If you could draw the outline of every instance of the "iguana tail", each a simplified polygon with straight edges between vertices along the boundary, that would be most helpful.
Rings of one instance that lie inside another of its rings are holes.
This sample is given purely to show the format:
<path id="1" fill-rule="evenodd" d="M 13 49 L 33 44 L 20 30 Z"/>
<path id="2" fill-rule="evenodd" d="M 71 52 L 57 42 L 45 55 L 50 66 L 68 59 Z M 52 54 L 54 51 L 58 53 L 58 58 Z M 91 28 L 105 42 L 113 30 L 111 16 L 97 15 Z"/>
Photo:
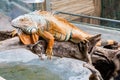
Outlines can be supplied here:
<path id="1" fill-rule="evenodd" d="M 117 42 L 113 40 L 102 40 L 100 41 L 95 45 L 99 46 L 103 46 L 103 47 L 112 49 L 112 47 L 118 47 L 118 42 Z"/>

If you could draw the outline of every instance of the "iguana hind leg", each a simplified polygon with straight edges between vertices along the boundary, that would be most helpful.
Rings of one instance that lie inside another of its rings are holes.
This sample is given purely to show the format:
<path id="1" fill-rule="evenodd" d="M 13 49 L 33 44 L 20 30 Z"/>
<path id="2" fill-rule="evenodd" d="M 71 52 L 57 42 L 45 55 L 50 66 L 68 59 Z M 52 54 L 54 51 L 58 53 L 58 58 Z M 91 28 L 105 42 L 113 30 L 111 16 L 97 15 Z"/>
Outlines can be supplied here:
<path id="1" fill-rule="evenodd" d="M 71 41 L 75 43 L 79 43 L 80 50 L 83 55 L 84 59 L 87 59 L 87 62 L 91 64 L 92 64 L 92 61 L 89 53 L 88 52 L 88 42 L 90 41 L 86 40 L 88 39 L 78 34 L 72 34 Z"/>
<path id="2" fill-rule="evenodd" d="M 78 43 L 83 42 L 84 43 L 88 42 L 87 38 L 84 37 L 79 34 L 72 33 L 71 39 L 70 40 L 75 43 Z"/>

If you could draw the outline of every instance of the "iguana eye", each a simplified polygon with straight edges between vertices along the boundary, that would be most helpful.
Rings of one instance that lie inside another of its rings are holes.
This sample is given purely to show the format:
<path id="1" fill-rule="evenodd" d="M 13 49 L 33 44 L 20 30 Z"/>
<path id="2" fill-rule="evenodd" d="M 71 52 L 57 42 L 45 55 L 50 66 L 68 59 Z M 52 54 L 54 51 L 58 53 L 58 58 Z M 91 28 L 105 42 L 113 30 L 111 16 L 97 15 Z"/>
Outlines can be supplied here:
<path id="1" fill-rule="evenodd" d="M 29 21 L 29 19 L 24 17 L 25 18 L 21 18 L 20 21 Z"/>
<path id="2" fill-rule="evenodd" d="M 20 19 L 20 21 L 24 21 L 24 19 Z"/>

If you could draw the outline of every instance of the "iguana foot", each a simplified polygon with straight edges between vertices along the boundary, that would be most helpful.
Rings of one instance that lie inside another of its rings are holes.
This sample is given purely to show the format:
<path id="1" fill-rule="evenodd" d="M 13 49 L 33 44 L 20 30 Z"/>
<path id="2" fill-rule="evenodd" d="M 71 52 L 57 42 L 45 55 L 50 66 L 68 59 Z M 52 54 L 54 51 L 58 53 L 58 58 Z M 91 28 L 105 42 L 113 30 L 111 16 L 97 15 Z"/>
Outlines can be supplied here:
<path id="1" fill-rule="evenodd" d="M 12 37 L 14 37 L 17 33 L 16 29 L 15 31 L 14 29 L 11 33 Z"/>
<path id="2" fill-rule="evenodd" d="M 47 56 L 48 57 L 46 58 L 51 60 L 52 59 L 52 55 L 53 55 L 52 49 L 47 49 L 46 52 Z"/>

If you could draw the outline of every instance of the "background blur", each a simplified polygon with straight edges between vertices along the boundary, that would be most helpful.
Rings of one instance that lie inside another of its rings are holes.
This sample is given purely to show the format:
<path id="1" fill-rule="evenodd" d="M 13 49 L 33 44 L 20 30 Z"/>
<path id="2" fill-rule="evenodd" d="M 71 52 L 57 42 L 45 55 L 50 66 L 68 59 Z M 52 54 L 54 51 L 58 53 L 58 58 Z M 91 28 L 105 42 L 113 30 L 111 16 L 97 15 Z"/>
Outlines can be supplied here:
<path id="1" fill-rule="evenodd" d="M 28 13 L 35 10 L 40 10 L 53 11 L 51 12 L 57 11 L 68 12 L 66 13 L 80 14 L 89 16 L 93 16 L 98 17 L 107 18 L 111 19 L 120 20 L 120 0 L 1 0 L 0 3 L 0 30 L 5 30 L 5 28 L 10 26 L 10 21 L 18 16 L 23 14 Z M 120 23 L 104 21 L 88 18 L 77 16 L 62 14 L 58 14 L 61 16 L 69 20 L 70 21 L 86 23 L 92 24 L 105 26 L 108 27 L 119 28 L 120 24 Z M 11 27 L 10 28 L 11 30 Z"/>

